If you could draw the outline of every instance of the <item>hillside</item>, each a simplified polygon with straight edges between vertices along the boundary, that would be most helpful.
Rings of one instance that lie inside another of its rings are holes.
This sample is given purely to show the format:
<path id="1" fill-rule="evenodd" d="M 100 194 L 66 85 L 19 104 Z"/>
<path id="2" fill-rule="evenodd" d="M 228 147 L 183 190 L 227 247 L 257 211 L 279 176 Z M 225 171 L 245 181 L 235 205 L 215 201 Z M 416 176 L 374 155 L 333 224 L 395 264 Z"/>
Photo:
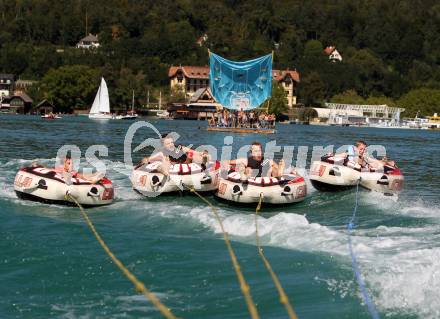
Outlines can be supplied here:
<path id="1" fill-rule="evenodd" d="M 295 68 L 302 74 L 298 91 L 299 101 L 307 105 L 316 105 L 331 100 L 344 101 L 344 95 L 353 98 L 353 93 L 361 101 L 387 101 L 407 108 L 406 116 L 413 116 L 419 108 L 426 116 L 436 111 L 440 113 L 440 50 L 440 4 L 434 0 L 422 1 L 354 1 L 348 0 L 326 1 L 185 1 L 78 0 L 74 1 L 33 0 L 0 1 L 0 73 L 15 73 L 20 78 L 38 80 L 40 87 L 29 93 L 37 98 L 49 94 L 47 84 L 56 73 L 54 69 L 67 66 L 86 65 L 90 70 L 90 76 L 97 77 L 104 74 L 110 85 L 118 88 L 113 97 L 113 102 L 121 106 L 130 103 L 131 87 L 135 88 L 139 102 L 145 101 L 147 89 L 153 91 L 168 87 L 167 70 L 170 65 L 206 65 L 208 61 L 207 48 L 230 59 L 248 59 L 275 50 L 275 68 Z M 87 32 L 98 35 L 100 48 L 93 51 L 76 49 L 75 45 Z M 333 44 L 343 57 L 342 62 L 330 62 L 323 49 Z M 199 45 L 196 41 L 205 33 L 208 38 Z"/>

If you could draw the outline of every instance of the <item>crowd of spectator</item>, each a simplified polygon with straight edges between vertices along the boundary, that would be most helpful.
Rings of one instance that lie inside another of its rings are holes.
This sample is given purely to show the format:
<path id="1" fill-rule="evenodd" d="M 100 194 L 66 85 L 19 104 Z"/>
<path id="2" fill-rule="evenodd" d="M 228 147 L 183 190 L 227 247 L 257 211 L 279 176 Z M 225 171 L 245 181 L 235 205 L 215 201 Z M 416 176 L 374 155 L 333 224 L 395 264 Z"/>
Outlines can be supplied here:
<path id="1" fill-rule="evenodd" d="M 274 114 L 262 111 L 263 112 L 249 111 L 250 112 L 235 110 L 236 111 L 231 111 L 227 109 L 223 109 L 223 110 L 215 113 L 208 121 L 210 127 L 220 127 L 243 128 L 272 128 L 275 126 L 275 122 L 276 118 Z"/>

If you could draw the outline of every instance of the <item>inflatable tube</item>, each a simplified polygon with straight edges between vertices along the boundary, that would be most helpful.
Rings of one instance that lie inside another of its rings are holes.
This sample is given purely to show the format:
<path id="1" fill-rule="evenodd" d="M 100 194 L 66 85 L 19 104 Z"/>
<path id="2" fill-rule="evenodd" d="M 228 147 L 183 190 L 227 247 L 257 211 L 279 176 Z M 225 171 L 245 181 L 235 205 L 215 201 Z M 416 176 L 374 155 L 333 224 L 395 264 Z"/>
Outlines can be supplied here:
<path id="1" fill-rule="evenodd" d="M 400 169 L 392 167 L 385 166 L 383 172 L 361 172 L 360 175 L 361 178 L 360 183 L 361 186 L 369 190 L 379 192 L 389 196 L 395 195 L 399 193 L 403 188 L 404 182 L 404 177 Z"/>
<path id="2" fill-rule="evenodd" d="M 288 204 L 303 201 L 307 193 L 307 188 L 303 177 L 292 174 L 286 174 L 279 178 L 271 177 L 262 177 L 250 178 L 244 182 L 240 180 L 240 174 L 237 172 L 233 172 L 228 175 L 226 179 L 220 179 L 218 189 L 215 195 L 220 198 L 232 202 L 244 204 L 258 203 L 262 195 L 262 202 L 268 204 L 277 205 Z"/>
<path id="3" fill-rule="evenodd" d="M 356 186 L 360 177 L 360 171 L 354 170 L 356 169 L 344 165 L 344 159 L 336 159 L 333 157 L 325 156 L 319 161 L 313 162 L 309 174 L 312 185 L 318 190 L 331 192 L 349 189 Z"/>
<path id="4" fill-rule="evenodd" d="M 310 172 L 310 179 L 313 186 L 320 191 L 337 191 L 352 188 L 356 186 L 358 182 L 363 187 L 370 190 L 382 193 L 386 195 L 394 195 L 401 191 L 403 187 L 404 179 L 402 172 L 397 167 L 384 166 L 384 169 L 380 171 L 366 170 L 356 166 L 355 163 L 341 159 L 336 159 L 331 156 L 325 156 L 319 161 L 315 161 L 312 165 Z"/>
<path id="5" fill-rule="evenodd" d="M 106 205 L 112 203 L 114 196 L 114 192 L 112 182 L 105 177 L 96 183 L 81 179 L 74 176 L 69 178 L 66 184 L 66 179 L 62 174 L 58 173 L 53 169 L 46 168 L 40 166 L 36 167 L 27 167 L 20 169 L 15 178 L 14 185 L 14 189 L 17 195 L 20 199 L 36 201 L 50 204 L 75 205 L 73 201 L 66 199 L 66 194 L 69 193 L 78 200 L 81 205 L 88 207 Z"/>
<path id="6" fill-rule="evenodd" d="M 169 193 L 183 191 L 188 191 L 192 187 L 199 192 L 207 192 L 216 190 L 218 186 L 219 173 L 220 163 L 216 161 L 212 161 L 208 163 L 206 172 L 203 170 L 202 166 L 196 163 L 182 164 L 179 163 L 170 165 L 168 177 L 160 171 L 161 161 L 150 163 L 137 166 L 133 171 L 131 179 L 134 190 L 148 197 L 154 197 L 164 193 Z"/>

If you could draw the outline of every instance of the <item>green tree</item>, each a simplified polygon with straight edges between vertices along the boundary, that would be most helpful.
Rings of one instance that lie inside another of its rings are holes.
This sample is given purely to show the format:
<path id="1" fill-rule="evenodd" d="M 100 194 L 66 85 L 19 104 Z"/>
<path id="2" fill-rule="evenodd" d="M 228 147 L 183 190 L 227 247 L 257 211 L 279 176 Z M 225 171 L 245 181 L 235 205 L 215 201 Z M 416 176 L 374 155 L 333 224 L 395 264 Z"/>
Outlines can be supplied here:
<path id="1" fill-rule="evenodd" d="M 397 99 L 413 89 L 423 88 L 440 89 L 440 36 L 440 4 L 436 1 L 398 1 L 359 1 L 341 0 L 336 3 L 293 1 L 227 1 L 217 0 L 171 1 L 159 2 L 145 1 L 91 0 L 71 1 L 33 0 L 8 1 L 2 0 L 0 4 L 0 73 L 15 73 L 17 78 L 40 80 L 50 69 L 70 65 L 84 65 L 107 72 L 107 65 L 111 66 L 111 76 L 104 75 L 115 86 L 122 69 L 142 71 L 145 76 L 143 84 L 157 88 L 169 85 L 166 73 L 170 65 L 207 65 L 207 48 L 232 60 L 244 60 L 275 50 L 274 68 L 296 68 L 306 80 L 321 78 L 321 93 L 304 95 L 311 104 L 354 88 L 364 98 L 383 95 Z M 87 33 L 99 34 L 101 46 L 98 50 L 80 50 L 73 47 Z M 323 49 L 326 45 L 335 45 L 343 58 L 342 63 L 330 63 Z M 202 46 L 196 45 L 196 40 L 206 32 L 208 39 Z M 123 95 L 111 96 L 115 103 Z M 85 12 L 88 17 L 86 31 Z M 315 100 L 309 96 L 318 96 Z"/>
<path id="2" fill-rule="evenodd" d="M 336 95 L 329 100 L 333 103 L 350 104 L 365 104 L 365 100 L 363 97 L 359 96 L 355 90 L 348 90 L 344 92 Z"/>
<path id="3" fill-rule="evenodd" d="M 423 116 L 431 116 L 435 113 L 440 113 L 440 89 L 435 89 L 421 88 L 419 89 L 411 90 L 406 94 L 401 97 L 397 102 L 398 106 L 405 108 L 404 117 L 414 117 L 419 110 Z"/>
<path id="4" fill-rule="evenodd" d="M 355 67 L 357 69 L 359 82 L 358 81 L 356 89 L 364 98 L 371 94 L 383 92 L 384 84 L 384 80 L 386 69 L 382 61 L 377 57 L 369 50 L 365 49 L 362 49 L 355 52 L 354 55 L 349 58 L 348 63 Z"/>
<path id="5" fill-rule="evenodd" d="M 412 65 L 408 72 L 408 78 L 414 88 L 426 87 L 430 83 L 432 83 L 433 75 L 433 71 L 434 71 L 432 67 L 426 63 L 422 61 L 414 60 L 416 61 L 413 61 Z"/>
<path id="6" fill-rule="evenodd" d="M 299 108 L 297 112 L 299 120 L 305 122 L 310 122 L 317 114 L 316 110 L 310 107 L 302 107 L 304 108 Z"/>
<path id="7" fill-rule="evenodd" d="M 95 94 L 99 85 L 99 71 L 82 65 L 71 65 L 49 70 L 40 83 L 40 89 L 46 98 L 54 104 L 58 111 L 67 112 L 71 112 L 75 109 L 86 109 L 92 105 L 94 94 Z"/>
<path id="8" fill-rule="evenodd" d="M 275 53 L 275 61 L 280 68 L 285 68 L 293 66 L 296 59 L 300 56 L 303 51 L 303 46 L 300 37 L 294 27 L 288 27 L 281 35 L 279 44 L 279 49 Z"/>
<path id="9" fill-rule="evenodd" d="M 187 100 L 184 90 L 177 87 L 173 87 L 170 92 L 168 100 L 171 102 L 178 103 L 185 103 Z"/>
<path id="10" fill-rule="evenodd" d="M 323 47 L 322 43 L 320 41 L 316 40 L 309 40 L 305 45 L 304 52 L 304 56 L 309 57 L 322 57 L 324 56 Z"/>
<path id="11" fill-rule="evenodd" d="M 122 68 L 119 73 L 119 75 L 114 82 L 114 104 L 125 109 L 131 107 L 133 96 L 133 90 L 135 97 L 135 105 L 139 105 L 139 103 L 145 99 L 146 90 L 145 79 L 145 75 L 140 71 L 135 74 L 131 69 L 127 68 Z"/>
<path id="12" fill-rule="evenodd" d="M 269 112 L 274 114 L 278 117 L 283 113 L 287 112 L 288 110 L 288 103 L 287 99 L 286 92 L 280 84 L 276 82 L 273 82 L 272 89 L 272 95 L 269 104 Z"/>
<path id="13" fill-rule="evenodd" d="M 312 105 L 310 106 L 320 105 L 324 97 L 325 85 L 320 76 L 318 72 L 313 71 L 304 76 L 299 84 L 298 89 L 300 100 L 307 106 Z"/>
<path id="14" fill-rule="evenodd" d="M 396 107 L 397 105 L 395 101 L 393 99 L 382 95 L 383 96 L 371 96 L 366 100 L 366 104 L 373 105 L 386 105 L 392 107 Z"/>

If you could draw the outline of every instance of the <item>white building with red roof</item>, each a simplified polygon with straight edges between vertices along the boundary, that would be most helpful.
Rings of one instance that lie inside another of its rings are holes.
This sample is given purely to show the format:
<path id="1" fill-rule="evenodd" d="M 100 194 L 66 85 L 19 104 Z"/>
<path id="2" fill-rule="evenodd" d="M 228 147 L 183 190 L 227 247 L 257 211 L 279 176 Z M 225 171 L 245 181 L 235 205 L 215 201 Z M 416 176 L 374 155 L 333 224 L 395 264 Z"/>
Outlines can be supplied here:
<path id="1" fill-rule="evenodd" d="M 296 89 L 297 86 L 300 81 L 300 76 L 297 70 L 292 70 L 286 69 L 288 70 L 273 70 L 272 73 L 273 80 L 281 84 L 285 91 L 286 91 L 286 95 L 288 103 L 288 107 L 291 109 L 293 106 L 297 104 Z"/>
<path id="2" fill-rule="evenodd" d="M 327 46 L 324 50 L 325 53 L 329 56 L 329 60 L 334 61 L 332 62 L 338 61 L 342 61 L 342 57 L 340 53 L 337 51 L 335 46 Z"/>

